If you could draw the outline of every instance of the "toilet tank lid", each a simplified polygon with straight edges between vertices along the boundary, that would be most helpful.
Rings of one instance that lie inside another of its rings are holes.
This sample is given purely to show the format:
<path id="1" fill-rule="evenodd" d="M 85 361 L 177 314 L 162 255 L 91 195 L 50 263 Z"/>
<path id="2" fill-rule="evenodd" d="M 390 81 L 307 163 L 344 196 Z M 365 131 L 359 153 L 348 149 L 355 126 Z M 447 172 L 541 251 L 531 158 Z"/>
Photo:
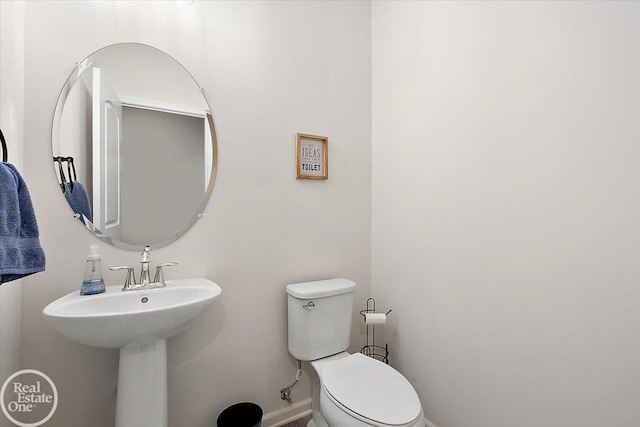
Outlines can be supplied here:
<path id="1" fill-rule="evenodd" d="M 342 278 L 334 278 L 336 279 L 331 279 L 299 283 L 287 285 L 286 292 L 293 297 L 301 299 L 311 299 L 337 295 L 353 292 L 356 287 L 356 283 L 350 280 Z"/>

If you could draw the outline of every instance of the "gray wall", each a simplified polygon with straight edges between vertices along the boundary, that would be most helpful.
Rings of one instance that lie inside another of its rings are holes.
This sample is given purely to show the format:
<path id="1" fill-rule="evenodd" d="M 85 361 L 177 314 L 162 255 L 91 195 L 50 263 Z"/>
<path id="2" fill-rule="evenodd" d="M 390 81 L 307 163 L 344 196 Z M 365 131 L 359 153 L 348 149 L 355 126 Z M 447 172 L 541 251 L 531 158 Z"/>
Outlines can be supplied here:
<path id="1" fill-rule="evenodd" d="M 91 155 L 92 143 L 92 115 L 91 96 L 92 72 L 83 74 L 70 91 L 65 102 L 60 119 L 58 144 L 52 144 L 54 156 L 73 157 L 77 180 L 81 182 L 87 190 L 89 200 L 91 201 L 93 192 L 92 177 L 92 159 Z M 72 180 L 67 169 L 67 162 L 63 162 L 63 172 L 67 180 Z M 60 176 L 59 171 L 56 176 Z"/>
<path id="2" fill-rule="evenodd" d="M 122 234 L 129 244 L 144 245 L 163 241 L 186 229 L 202 200 L 205 190 L 204 130 L 205 122 L 204 118 L 139 108 L 123 107 L 123 121 L 122 172 L 121 214 Z"/>
<path id="3" fill-rule="evenodd" d="M 640 426 L 640 296 L 638 285 L 640 281 L 640 181 L 638 177 L 640 153 L 640 2 L 373 2 L 373 213 L 372 294 L 382 306 L 392 308 L 392 327 L 387 330 L 397 364 L 417 388 L 429 419 L 440 427 L 597 427 L 601 426 L 634 427 Z"/>

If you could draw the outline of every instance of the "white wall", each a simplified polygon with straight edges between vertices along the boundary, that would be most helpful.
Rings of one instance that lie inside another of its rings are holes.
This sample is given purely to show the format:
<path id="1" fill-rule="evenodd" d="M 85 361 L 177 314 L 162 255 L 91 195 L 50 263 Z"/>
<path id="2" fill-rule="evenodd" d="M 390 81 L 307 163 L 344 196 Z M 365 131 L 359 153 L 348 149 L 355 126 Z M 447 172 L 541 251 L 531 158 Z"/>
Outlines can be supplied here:
<path id="1" fill-rule="evenodd" d="M 640 196 L 639 164 L 640 154 L 640 2 L 373 2 L 373 146 L 372 293 L 381 306 L 392 308 L 393 327 L 387 328 L 393 360 L 417 387 L 428 418 L 440 427 L 594 427 L 598 426 L 637 427 L 640 423 L 640 294 L 637 287 L 640 280 Z"/>
<path id="2" fill-rule="evenodd" d="M 6 139 L 8 151 L 8 161 L 16 166 L 20 171 L 22 168 L 24 112 L 24 95 L 23 60 L 24 38 L 24 6 L 20 3 L 0 2 L 0 126 Z M 20 322 L 21 312 L 20 308 L 22 279 L 0 285 L 0 385 L 12 374 L 20 368 Z M 11 425 L 4 415 L 0 410 L 0 427 Z"/>
<path id="3" fill-rule="evenodd" d="M 94 239 L 72 215 L 56 183 L 51 163 L 50 126 L 58 92 L 76 63 L 103 45 L 126 41 L 144 42 L 164 50 L 183 64 L 204 89 L 212 107 L 219 145 L 219 166 L 215 187 L 203 220 L 175 244 L 152 252 L 152 262 L 178 260 L 180 266 L 165 273 L 168 278 L 205 276 L 219 283 L 223 290 L 222 300 L 203 322 L 168 342 L 170 426 L 198 427 L 213 426 L 218 413 L 229 404 L 244 400 L 257 401 L 267 413 L 288 407 L 278 392 L 294 378 L 296 365 L 287 354 L 285 284 L 343 275 L 361 284 L 355 300 L 364 302 L 370 291 L 370 92 L 370 5 L 365 2 L 196 2 L 189 8 L 173 2 L 104 2 L 26 1 L 25 66 L 25 169 L 40 226 L 42 243 L 47 255 L 47 271 L 23 280 L 22 329 L 22 365 L 45 372 L 57 384 L 61 400 L 50 426 L 113 426 L 115 405 L 117 352 L 76 345 L 49 328 L 40 313 L 47 303 L 80 287 L 85 256 Z M 295 180 L 295 132 L 327 135 L 330 143 L 330 179 L 324 183 Z M 104 265 L 138 264 L 139 254 L 101 245 Z M 292 394 L 297 403 L 311 396 L 307 374 Z M 123 277 L 119 274 L 104 272 L 109 285 L 121 284 Z M 363 338 L 355 326 L 352 350 L 358 350 Z"/>
<path id="4" fill-rule="evenodd" d="M 221 408 L 240 400 L 255 400 L 268 412 L 286 407 L 276 391 L 291 380 L 296 366 L 287 356 L 284 285 L 294 281 L 336 276 L 350 277 L 361 284 L 356 302 L 368 297 L 371 262 L 377 305 L 394 309 L 387 331 L 393 360 L 417 387 L 429 418 L 440 427 L 600 426 L 635 427 L 640 423 L 638 316 L 638 179 L 640 84 L 639 4 L 630 2 L 551 3 L 373 2 L 373 103 L 371 97 L 370 5 L 362 2 L 197 2 L 187 9 L 170 2 L 69 2 L 27 2 L 24 58 L 25 99 L 24 172 L 32 194 L 48 259 L 48 271 L 23 280 L 22 366 L 42 370 L 54 379 L 60 392 L 60 406 L 50 426 L 113 425 L 117 352 L 73 345 L 43 322 L 41 308 L 56 298 L 79 287 L 86 247 L 95 241 L 72 217 L 55 183 L 50 160 L 50 122 L 58 92 L 76 62 L 103 45 L 125 41 L 148 43 L 169 52 L 188 68 L 210 97 L 221 149 L 216 186 L 204 220 L 177 243 L 153 252 L 154 261 L 180 260 L 173 277 L 207 276 L 223 286 L 223 300 L 202 324 L 169 342 L 170 423 L 176 426 L 211 426 Z M 330 136 L 330 181 L 304 182 L 293 179 L 293 137 L 296 131 Z M 105 265 L 137 262 L 137 254 L 102 246 Z M 370 179 L 371 103 L 373 107 L 373 186 Z M 309 382 L 293 390 L 297 400 L 309 397 Z M 2 44 L 6 45 L 6 2 L 2 2 Z M 359 348 L 362 339 L 356 326 L 351 351 Z M 110 285 L 122 278 L 106 272 Z M 373 187 L 373 220 L 368 220 Z"/>

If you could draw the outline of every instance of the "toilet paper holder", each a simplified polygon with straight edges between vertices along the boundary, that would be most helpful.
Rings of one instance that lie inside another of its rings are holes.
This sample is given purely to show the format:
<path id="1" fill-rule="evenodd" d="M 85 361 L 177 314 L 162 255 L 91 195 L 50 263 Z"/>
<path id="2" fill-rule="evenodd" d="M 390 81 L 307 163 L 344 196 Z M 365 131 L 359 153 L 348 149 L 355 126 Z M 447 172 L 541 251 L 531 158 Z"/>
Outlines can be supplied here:
<path id="1" fill-rule="evenodd" d="M 382 324 L 386 323 L 386 318 L 392 310 L 391 309 L 384 313 L 376 313 L 376 303 L 374 298 L 368 298 L 366 302 L 366 308 L 360 311 L 366 326 L 365 337 L 365 345 L 361 348 L 360 352 L 365 355 L 381 361 L 387 364 L 389 363 L 388 357 L 389 355 L 388 344 L 381 346 L 375 344 L 375 332 L 376 324 Z"/>

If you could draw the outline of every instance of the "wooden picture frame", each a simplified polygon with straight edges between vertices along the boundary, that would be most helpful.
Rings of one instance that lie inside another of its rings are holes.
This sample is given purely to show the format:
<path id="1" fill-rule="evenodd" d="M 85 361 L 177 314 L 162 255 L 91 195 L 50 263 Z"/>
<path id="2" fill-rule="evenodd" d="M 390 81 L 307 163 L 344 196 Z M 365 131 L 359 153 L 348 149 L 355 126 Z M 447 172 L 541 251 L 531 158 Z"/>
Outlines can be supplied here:
<path id="1" fill-rule="evenodd" d="M 296 163 L 297 179 L 303 179 L 328 180 L 328 137 L 300 133 L 296 133 Z"/>

